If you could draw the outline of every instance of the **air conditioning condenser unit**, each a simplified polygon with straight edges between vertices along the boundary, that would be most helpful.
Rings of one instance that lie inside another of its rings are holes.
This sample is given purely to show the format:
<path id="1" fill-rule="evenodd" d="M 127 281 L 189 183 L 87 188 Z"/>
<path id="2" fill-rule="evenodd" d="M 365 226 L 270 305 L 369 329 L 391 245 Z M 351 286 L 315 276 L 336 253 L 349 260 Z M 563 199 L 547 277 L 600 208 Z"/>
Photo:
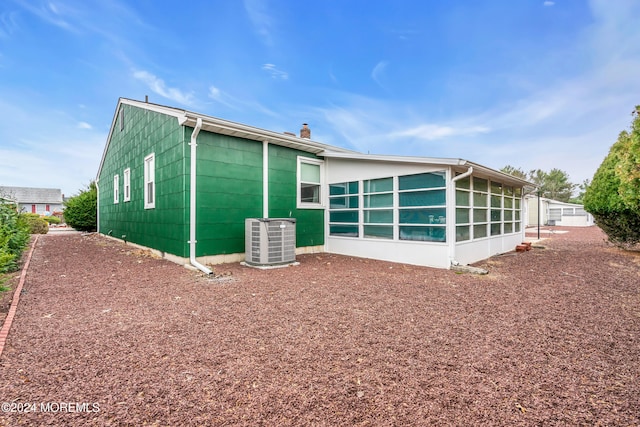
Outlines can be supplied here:
<path id="1" fill-rule="evenodd" d="M 296 220 L 292 218 L 247 218 L 245 221 L 245 262 L 250 265 L 263 266 L 280 265 L 294 263 L 296 259 L 295 251 L 296 245 L 296 229 L 295 231 Z"/>

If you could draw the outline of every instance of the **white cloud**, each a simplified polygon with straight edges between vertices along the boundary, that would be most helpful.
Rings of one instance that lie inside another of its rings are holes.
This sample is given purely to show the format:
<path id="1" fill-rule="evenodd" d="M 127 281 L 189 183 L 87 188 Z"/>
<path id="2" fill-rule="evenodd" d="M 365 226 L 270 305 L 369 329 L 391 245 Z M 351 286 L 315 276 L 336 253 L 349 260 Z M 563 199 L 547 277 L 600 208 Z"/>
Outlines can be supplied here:
<path id="1" fill-rule="evenodd" d="M 275 25 L 273 19 L 267 10 L 267 3 L 262 0 L 244 0 L 244 6 L 247 13 L 256 33 L 259 35 L 263 43 L 270 47 L 273 43 L 273 29 Z"/>
<path id="2" fill-rule="evenodd" d="M 156 76 L 146 71 L 133 71 L 133 77 L 143 82 L 155 93 L 163 97 L 177 102 L 184 105 L 191 106 L 193 105 L 195 101 L 193 93 L 187 93 L 177 88 L 167 87 L 164 81 Z"/>
<path id="3" fill-rule="evenodd" d="M 78 122 L 77 127 L 79 129 L 92 129 L 92 126 L 88 123 L 81 121 L 82 122 Z"/>
<path id="4" fill-rule="evenodd" d="M 266 71 L 270 74 L 273 79 L 287 80 L 289 76 L 287 72 L 280 70 L 273 64 L 267 63 L 262 66 L 262 69 Z"/>
<path id="5" fill-rule="evenodd" d="M 395 137 L 406 137 L 429 141 L 442 139 L 454 136 L 467 136 L 491 132 L 489 127 L 483 126 L 472 126 L 470 127 L 433 124 L 421 124 L 405 130 L 393 132 L 388 136 Z"/>
<path id="6" fill-rule="evenodd" d="M 552 1 L 546 0 L 548 1 L 544 1 L 543 5 L 548 7 L 550 6 L 554 6 L 556 2 Z"/>
<path id="7" fill-rule="evenodd" d="M 381 88 L 386 89 L 384 85 L 382 84 L 381 80 L 384 76 L 385 71 L 387 66 L 388 66 L 388 62 L 386 61 L 379 61 L 373 69 L 371 73 L 371 77 Z"/>

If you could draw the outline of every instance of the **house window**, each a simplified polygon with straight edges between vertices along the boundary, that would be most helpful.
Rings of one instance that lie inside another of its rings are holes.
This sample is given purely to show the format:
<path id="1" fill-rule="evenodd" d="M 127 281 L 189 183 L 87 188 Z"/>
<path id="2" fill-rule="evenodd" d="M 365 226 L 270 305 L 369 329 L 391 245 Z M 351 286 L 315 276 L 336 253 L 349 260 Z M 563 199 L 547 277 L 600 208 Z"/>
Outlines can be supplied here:
<path id="1" fill-rule="evenodd" d="M 393 239 L 393 218 L 394 196 L 393 192 L 394 186 L 392 177 L 377 179 L 363 181 L 364 190 L 363 197 L 364 211 L 363 225 L 364 237 L 370 238 Z"/>
<path id="2" fill-rule="evenodd" d="M 124 129 L 124 110 L 121 106 L 121 108 L 119 112 L 119 123 L 120 131 L 123 131 Z"/>
<path id="3" fill-rule="evenodd" d="M 150 209 L 155 208 L 155 157 L 154 152 L 145 157 L 144 162 L 144 209 Z"/>
<path id="4" fill-rule="evenodd" d="M 399 234 L 400 240 L 410 240 L 442 242 L 446 242 L 446 184 L 445 171 L 402 176 L 398 177 L 399 215 Z"/>
<path id="5" fill-rule="evenodd" d="M 119 175 L 115 174 L 117 175 L 114 175 L 113 186 L 113 190 L 114 204 L 120 203 L 119 202 Z"/>
<path id="6" fill-rule="evenodd" d="M 123 175 L 123 181 L 124 179 L 123 186 L 123 201 L 126 202 L 130 201 L 130 168 L 128 168 L 124 170 Z"/>
<path id="7" fill-rule="evenodd" d="M 471 177 L 467 177 L 457 180 L 456 183 L 456 242 L 471 240 Z"/>
<path id="8" fill-rule="evenodd" d="M 322 197 L 321 192 L 323 172 L 322 171 L 322 165 L 323 161 L 304 157 L 298 157 L 298 207 L 302 208 L 307 207 L 315 208 L 322 207 Z"/>
<path id="9" fill-rule="evenodd" d="M 351 237 L 359 237 L 359 183 L 355 181 L 329 185 L 329 233 L 334 236 Z"/>
<path id="10" fill-rule="evenodd" d="M 50 210 L 50 206 L 51 205 L 47 204 L 45 210 L 48 212 L 52 211 Z"/>

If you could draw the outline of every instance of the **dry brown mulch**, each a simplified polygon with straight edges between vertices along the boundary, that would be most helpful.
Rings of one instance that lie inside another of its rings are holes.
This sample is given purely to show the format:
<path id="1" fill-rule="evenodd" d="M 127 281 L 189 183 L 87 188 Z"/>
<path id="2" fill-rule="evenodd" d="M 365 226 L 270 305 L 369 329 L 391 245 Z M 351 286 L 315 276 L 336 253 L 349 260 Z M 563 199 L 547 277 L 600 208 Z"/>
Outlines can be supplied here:
<path id="1" fill-rule="evenodd" d="M 599 228 L 572 228 L 568 234 L 555 234 L 543 242 L 546 248 L 495 257 L 477 265 L 491 271 L 483 276 L 327 254 L 299 256 L 300 266 L 263 271 L 232 264 L 215 267 L 216 277 L 206 276 L 95 235 L 46 235 L 38 241 L 14 324 L 0 361 L 0 402 L 37 403 L 37 413 L 0 412 L 0 425 L 266 425 L 373 425 L 640 425 L 640 256 L 608 246 Z M 64 402 L 87 404 L 73 406 L 76 414 L 61 409 Z M 40 403 L 50 403 L 49 412 L 41 411 Z"/>

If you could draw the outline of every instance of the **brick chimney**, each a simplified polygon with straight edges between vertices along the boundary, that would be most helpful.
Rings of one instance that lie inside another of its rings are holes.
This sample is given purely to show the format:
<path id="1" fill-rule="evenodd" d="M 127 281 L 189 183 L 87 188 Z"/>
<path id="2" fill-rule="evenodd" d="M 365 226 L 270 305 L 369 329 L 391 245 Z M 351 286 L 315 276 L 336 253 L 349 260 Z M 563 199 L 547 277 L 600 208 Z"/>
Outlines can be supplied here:
<path id="1" fill-rule="evenodd" d="M 311 135 L 311 131 L 309 128 L 307 123 L 305 123 L 301 126 L 303 126 L 300 131 L 300 138 L 303 138 L 310 139 Z"/>

